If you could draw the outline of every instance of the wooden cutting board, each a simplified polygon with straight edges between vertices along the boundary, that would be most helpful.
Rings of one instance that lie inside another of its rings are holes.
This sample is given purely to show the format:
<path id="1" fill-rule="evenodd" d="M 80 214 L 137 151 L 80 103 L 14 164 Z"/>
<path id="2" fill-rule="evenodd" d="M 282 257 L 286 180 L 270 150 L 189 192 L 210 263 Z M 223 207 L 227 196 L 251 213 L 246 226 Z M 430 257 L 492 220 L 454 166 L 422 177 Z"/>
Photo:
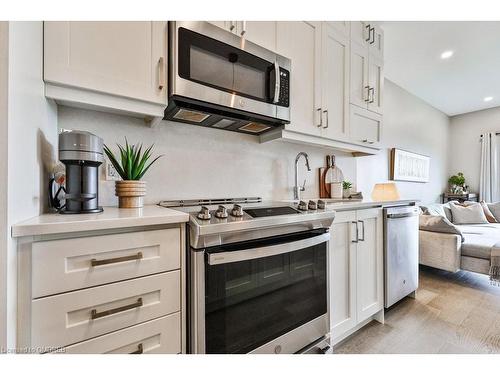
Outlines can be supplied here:
<path id="1" fill-rule="evenodd" d="M 319 193 L 319 197 L 322 198 L 329 198 L 329 193 L 328 195 L 327 189 L 324 182 L 323 175 L 325 172 L 327 168 L 323 167 L 322 167 L 318 169 Z"/>

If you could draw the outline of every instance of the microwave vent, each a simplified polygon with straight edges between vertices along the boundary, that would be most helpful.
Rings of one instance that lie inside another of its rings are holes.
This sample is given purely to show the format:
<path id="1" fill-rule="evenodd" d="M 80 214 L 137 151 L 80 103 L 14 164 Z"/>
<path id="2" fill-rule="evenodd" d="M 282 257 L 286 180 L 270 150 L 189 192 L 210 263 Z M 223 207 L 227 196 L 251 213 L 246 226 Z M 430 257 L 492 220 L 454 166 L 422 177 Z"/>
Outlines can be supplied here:
<path id="1" fill-rule="evenodd" d="M 260 123 L 254 122 L 250 122 L 245 125 L 239 128 L 239 130 L 241 130 L 252 133 L 260 133 L 270 128 L 271 127 Z"/>
<path id="2" fill-rule="evenodd" d="M 196 123 L 200 123 L 207 119 L 210 115 L 205 113 L 192 110 L 183 109 L 181 108 L 173 117 L 173 118 L 191 122 Z"/>

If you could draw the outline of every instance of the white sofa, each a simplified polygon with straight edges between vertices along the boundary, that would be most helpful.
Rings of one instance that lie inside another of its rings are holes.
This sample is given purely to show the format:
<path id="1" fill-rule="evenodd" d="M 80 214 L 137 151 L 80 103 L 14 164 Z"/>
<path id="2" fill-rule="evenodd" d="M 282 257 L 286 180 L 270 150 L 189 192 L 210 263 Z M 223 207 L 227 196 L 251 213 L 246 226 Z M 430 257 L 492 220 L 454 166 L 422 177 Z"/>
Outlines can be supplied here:
<path id="1" fill-rule="evenodd" d="M 489 274 L 490 265 L 491 251 L 492 247 L 500 247 L 500 223 L 492 223 L 488 224 L 462 225 L 456 225 L 461 231 L 464 237 L 463 243 L 461 236 L 456 234 L 441 233 L 419 230 L 419 237 L 420 243 L 419 262 L 421 264 L 448 271 L 455 272 L 461 269 L 484 274 Z"/>

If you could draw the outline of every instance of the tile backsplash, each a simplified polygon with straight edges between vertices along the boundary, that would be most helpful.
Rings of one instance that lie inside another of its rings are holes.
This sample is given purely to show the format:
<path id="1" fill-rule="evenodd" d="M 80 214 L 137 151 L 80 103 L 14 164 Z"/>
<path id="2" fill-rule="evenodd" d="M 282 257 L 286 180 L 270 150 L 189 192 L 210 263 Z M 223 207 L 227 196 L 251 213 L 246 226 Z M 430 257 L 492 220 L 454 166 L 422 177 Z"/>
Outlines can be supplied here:
<path id="1" fill-rule="evenodd" d="M 293 198 L 294 170 L 295 157 L 300 150 L 308 153 L 312 172 L 307 172 L 303 159 L 299 163 L 299 184 L 307 177 L 306 190 L 303 194 L 304 198 L 319 197 L 318 168 L 325 164 L 325 156 L 333 151 L 324 148 L 307 146 L 279 141 L 260 144 L 258 137 L 237 133 L 166 121 L 154 128 L 147 127 L 141 119 L 88 110 L 59 106 L 58 111 L 58 128 L 84 130 L 89 131 L 103 138 L 105 143 L 113 148 L 117 142 L 124 143 L 125 136 L 132 143 L 155 144 L 154 153 L 164 155 L 147 173 L 144 179 L 147 183 L 146 203 L 156 203 L 163 199 L 209 198 L 253 196 L 276 200 Z M 334 152 L 338 165 L 343 171 L 345 178 L 355 183 L 356 171 L 356 160 L 348 153 Z M 106 206 L 118 204 L 114 193 L 114 182 L 105 180 L 105 168 L 101 167 L 100 204 Z"/>

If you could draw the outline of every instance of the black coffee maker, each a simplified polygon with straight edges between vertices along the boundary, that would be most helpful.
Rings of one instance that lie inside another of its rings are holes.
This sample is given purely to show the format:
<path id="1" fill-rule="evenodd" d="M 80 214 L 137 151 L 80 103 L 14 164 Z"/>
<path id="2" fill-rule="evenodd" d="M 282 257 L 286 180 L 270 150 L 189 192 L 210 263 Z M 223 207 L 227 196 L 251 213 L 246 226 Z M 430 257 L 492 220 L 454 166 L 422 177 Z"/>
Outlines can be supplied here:
<path id="1" fill-rule="evenodd" d="M 51 206 L 57 209 L 60 213 L 65 214 L 98 213 L 104 210 L 98 204 L 99 167 L 103 161 L 103 140 L 94 134 L 84 131 L 78 131 L 65 131 L 59 134 L 59 159 L 65 166 L 65 187 L 61 186 L 55 195 L 52 195 L 54 180 L 52 179 L 49 187 Z M 61 190 L 65 192 L 64 198 L 65 202 L 62 206 L 59 197 Z"/>

